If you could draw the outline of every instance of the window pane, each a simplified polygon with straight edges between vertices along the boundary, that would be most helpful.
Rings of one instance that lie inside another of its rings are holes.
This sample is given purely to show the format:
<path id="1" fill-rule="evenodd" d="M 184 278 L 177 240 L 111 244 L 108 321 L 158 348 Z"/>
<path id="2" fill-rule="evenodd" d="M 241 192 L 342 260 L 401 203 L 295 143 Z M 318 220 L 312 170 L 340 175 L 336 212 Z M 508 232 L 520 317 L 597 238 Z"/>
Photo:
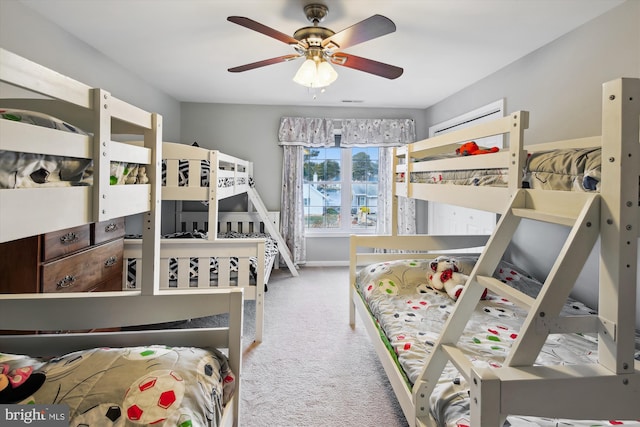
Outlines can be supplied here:
<path id="1" fill-rule="evenodd" d="M 365 183 L 353 183 L 351 187 L 352 191 L 351 228 L 363 229 L 370 228 L 375 229 L 377 222 L 377 210 L 378 188 L 377 182 L 373 183 L 363 182 Z"/>
<path id="2" fill-rule="evenodd" d="M 305 201 L 305 223 L 307 228 L 340 228 L 340 212 L 341 190 L 340 184 L 322 184 L 306 183 L 303 188 L 303 196 Z"/>
<path id="3" fill-rule="evenodd" d="M 304 158 L 304 181 L 340 181 L 340 149 L 334 148 L 306 148 Z"/>
<path id="4" fill-rule="evenodd" d="M 369 148 L 354 148 L 352 154 L 352 181 L 378 181 L 378 150 Z"/>

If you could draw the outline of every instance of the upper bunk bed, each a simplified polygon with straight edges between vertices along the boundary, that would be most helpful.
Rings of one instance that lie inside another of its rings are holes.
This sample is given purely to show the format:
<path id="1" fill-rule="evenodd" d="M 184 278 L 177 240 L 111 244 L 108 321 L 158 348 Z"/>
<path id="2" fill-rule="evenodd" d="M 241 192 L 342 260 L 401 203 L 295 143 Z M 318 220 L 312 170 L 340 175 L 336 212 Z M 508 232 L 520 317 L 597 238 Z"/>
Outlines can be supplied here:
<path id="1" fill-rule="evenodd" d="M 640 415 L 637 403 L 640 398 L 640 334 L 635 330 L 640 216 L 640 79 L 619 79 L 603 84 L 601 136 L 525 146 L 524 131 L 528 125 L 528 113 L 523 111 L 495 121 L 410 144 L 396 150 L 394 203 L 402 196 L 500 213 L 500 218 L 492 235 L 398 235 L 395 217 L 392 235 L 350 237 L 350 321 L 354 326 L 356 309 L 369 333 L 410 426 L 470 425 L 502 426 L 505 421 L 530 425 L 594 425 L 598 420 L 635 426 Z M 568 226 L 568 236 L 546 278 L 539 281 L 502 258 L 522 219 Z M 600 242 L 597 311 L 569 297 L 572 290 L 598 238 Z M 468 142 L 492 135 L 506 135 L 508 147 L 495 153 L 457 157 L 454 152 Z M 485 168 L 492 169 L 492 185 L 480 186 Z M 549 185 L 557 180 L 559 187 Z"/>
<path id="2" fill-rule="evenodd" d="M 571 140 L 546 144 L 524 145 L 524 131 L 528 128 L 529 114 L 524 110 L 505 117 L 470 128 L 420 141 L 396 149 L 395 166 L 395 195 L 471 208 L 502 214 L 509 204 L 511 196 L 519 189 L 545 189 L 583 193 L 593 193 L 599 191 L 600 171 L 600 139 L 596 137 Z M 496 151 L 485 149 L 480 155 L 466 154 L 464 147 L 471 141 L 502 134 L 508 147 Z M 570 197 L 564 204 L 580 203 L 584 195 L 564 193 L 541 193 L 548 197 Z M 454 192 L 450 191 L 452 185 L 457 185 Z"/>
<path id="3" fill-rule="evenodd" d="M 284 260 L 292 275 L 297 276 L 297 271 L 289 251 L 279 231 L 279 212 L 269 212 L 255 189 L 252 162 L 232 156 L 222 152 L 192 145 L 163 142 L 163 176 L 162 199 L 177 201 L 176 219 L 179 227 L 187 226 L 186 221 L 206 227 L 207 239 L 212 240 L 228 237 L 230 231 L 255 236 L 254 233 L 266 234 L 276 241 L 279 254 Z M 219 202 L 224 199 L 246 194 L 248 201 L 248 215 L 239 221 L 220 221 Z M 192 212 L 185 214 L 183 207 L 184 201 L 197 201 L 208 205 L 207 212 L 199 215 Z M 255 221 L 256 214 L 260 218 L 261 224 Z M 247 227 L 242 229 L 243 221 Z M 194 230 L 186 228 L 187 233 Z"/>
<path id="4" fill-rule="evenodd" d="M 0 108 L 4 109 L 0 123 L 0 149 L 2 153 L 0 201 L 0 243 L 48 232 L 140 213 L 146 215 L 143 233 L 146 256 L 156 259 L 156 224 L 159 224 L 160 170 L 162 130 L 162 116 L 145 111 L 113 96 L 104 89 L 93 88 L 4 49 L 0 49 L 0 81 L 7 89 L 7 93 L 19 93 L 18 98 L 1 98 Z M 145 182 L 126 185 L 112 174 L 112 170 L 131 164 L 144 166 L 147 170 Z M 156 263 L 148 263 L 148 292 L 152 293 L 157 283 L 153 269 Z M 132 136 L 143 139 L 142 144 L 133 144 L 125 141 Z"/>

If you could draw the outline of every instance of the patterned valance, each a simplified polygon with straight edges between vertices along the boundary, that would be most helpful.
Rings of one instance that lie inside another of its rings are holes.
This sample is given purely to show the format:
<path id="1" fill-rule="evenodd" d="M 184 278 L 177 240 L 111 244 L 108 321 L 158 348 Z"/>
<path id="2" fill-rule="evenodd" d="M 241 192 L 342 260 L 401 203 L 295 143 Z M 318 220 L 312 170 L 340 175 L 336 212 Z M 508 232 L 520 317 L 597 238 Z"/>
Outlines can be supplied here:
<path id="1" fill-rule="evenodd" d="M 332 119 L 316 118 L 292 117 L 282 117 L 279 130 L 279 145 L 301 145 L 309 147 L 320 147 L 331 146 L 335 145 L 334 126 Z"/>
<path id="2" fill-rule="evenodd" d="M 342 126 L 341 147 L 347 147 L 370 146 L 372 145 L 381 146 L 398 146 L 416 141 L 415 125 L 413 119 L 342 119 Z"/>

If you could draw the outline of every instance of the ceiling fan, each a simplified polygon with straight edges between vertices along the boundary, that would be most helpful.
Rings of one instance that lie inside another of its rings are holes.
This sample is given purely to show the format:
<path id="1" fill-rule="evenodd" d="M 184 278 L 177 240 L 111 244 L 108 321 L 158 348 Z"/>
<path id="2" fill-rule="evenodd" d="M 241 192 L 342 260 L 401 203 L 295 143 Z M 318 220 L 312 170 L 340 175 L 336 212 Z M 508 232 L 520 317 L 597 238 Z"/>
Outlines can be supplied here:
<path id="1" fill-rule="evenodd" d="M 325 87 L 337 78 L 337 73 L 328 65 L 329 63 L 369 73 L 389 79 L 399 78 L 403 72 L 402 68 L 346 53 L 341 50 L 396 31 L 396 25 L 388 18 L 377 14 L 336 33 L 330 29 L 318 25 L 328 15 L 328 7 L 322 4 L 309 4 L 303 8 L 307 18 L 313 25 L 298 29 L 292 36 L 285 34 L 246 17 L 230 16 L 226 20 L 276 39 L 293 47 L 296 53 L 264 60 L 228 69 L 229 72 L 241 72 L 300 58 L 306 58 L 293 80 L 307 87 Z"/>

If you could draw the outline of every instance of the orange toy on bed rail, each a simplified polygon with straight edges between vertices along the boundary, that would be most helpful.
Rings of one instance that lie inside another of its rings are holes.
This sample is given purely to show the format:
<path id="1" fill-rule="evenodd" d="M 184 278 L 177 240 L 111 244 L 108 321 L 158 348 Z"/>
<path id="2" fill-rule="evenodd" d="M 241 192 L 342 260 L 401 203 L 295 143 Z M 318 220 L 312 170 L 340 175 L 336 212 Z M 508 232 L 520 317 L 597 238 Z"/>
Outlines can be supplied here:
<path id="1" fill-rule="evenodd" d="M 493 153 L 499 151 L 499 147 L 492 147 L 485 149 L 480 148 L 475 141 L 471 141 L 462 145 L 456 149 L 456 154 L 464 156 L 473 155 Z"/>

